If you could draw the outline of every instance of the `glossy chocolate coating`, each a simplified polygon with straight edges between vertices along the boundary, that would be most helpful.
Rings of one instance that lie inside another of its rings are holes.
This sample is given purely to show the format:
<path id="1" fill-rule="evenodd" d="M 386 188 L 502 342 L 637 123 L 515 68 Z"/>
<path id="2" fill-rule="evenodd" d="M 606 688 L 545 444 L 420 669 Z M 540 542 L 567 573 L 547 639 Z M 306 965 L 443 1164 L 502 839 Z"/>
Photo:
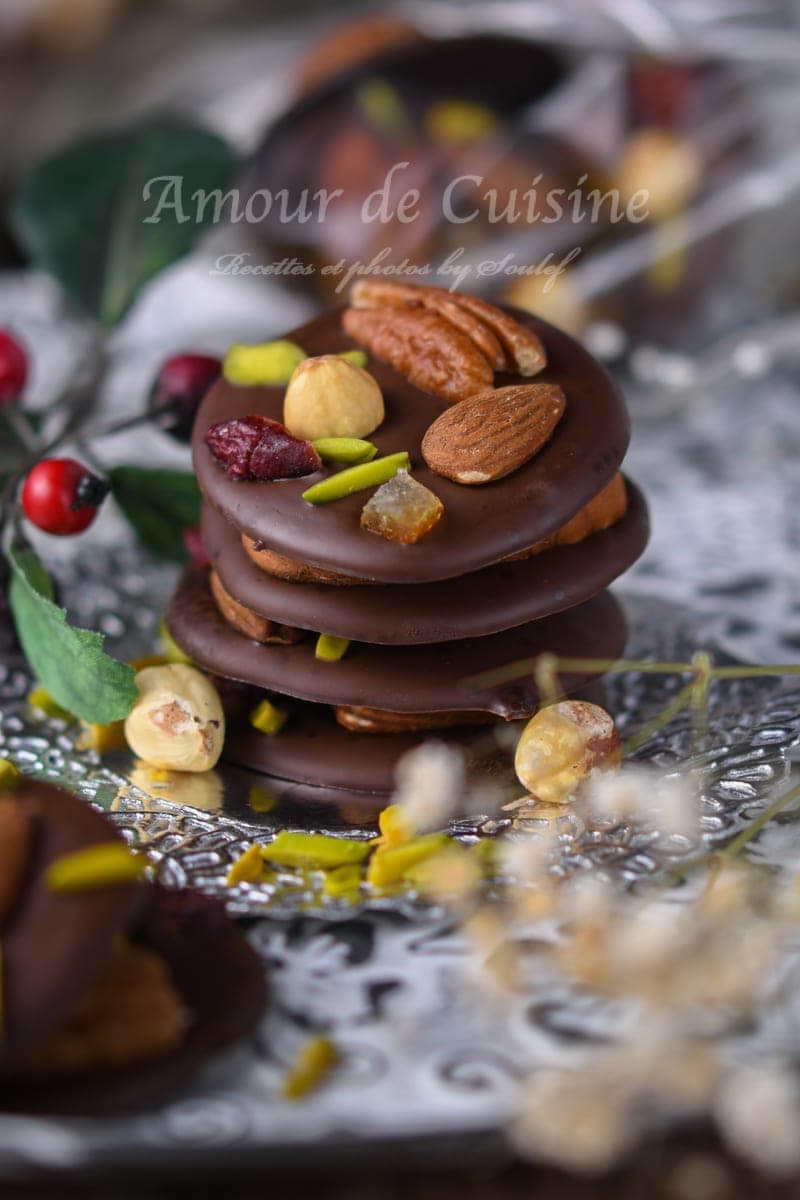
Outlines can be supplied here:
<path id="1" fill-rule="evenodd" d="M 607 591 L 566 612 L 496 635 L 457 642 L 394 647 L 353 643 L 339 662 L 317 661 L 312 640 L 290 645 L 260 645 L 239 634 L 221 616 L 210 593 L 207 572 L 189 567 L 182 576 L 168 612 L 167 623 L 175 640 L 193 661 L 206 670 L 271 691 L 322 704 L 367 706 L 396 712 L 487 711 L 509 720 L 534 712 L 539 698 L 532 677 L 478 692 L 471 689 L 467 681 L 476 674 L 548 652 L 564 656 L 616 658 L 627 640 L 625 620 L 618 602 Z M 570 688 L 581 686 L 586 677 L 567 680 Z"/>
<path id="2" fill-rule="evenodd" d="M 360 822 L 378 814 L 387 803 L 395 785 L 395 768 L 402 755 L 424 742 L 432 739 L 459 746 L 465 753 L 469 783 L 519 795 L 520 787 L 513 770 L 510 748 L 515 742 L 524 722 L 446 729 L 434 733 L 366 734 L 348 732 L 336 723 L 331 709 L 321 706 L 289 701 L 289 720 L 279 735 L 270 737 L 252 728 L 244 710 L 230 720 L 224 755 L 225 761 L 263 776 L 263 786 L 273 793 L 278 803 L 317 805 L 322 823 L 331 820 L 329 809 L 353 815 Z M 599 705 L 606 703 L 602 685 L 596 680 L 571 694 Z"/>
<path id="3" fill-rule="evenodd" d="M 130 884 L 96 889 L 73 895 L 57 894 L 48 889 L 44 875 L 50 864 L 63 856 L 95 844 L 123 839 L 111 824 L 84 802 L 44 783 L 25 780 L 15 792 L 19 804 L 35 823 L 34 845 L 23 889 L 3 934 L 4 1021 L 0 1049 L 0 1070 L 68 1014 L 82 993 L 108 960 L 116 935 L 130 925 L 143 900 L 144 887 Z"/>
<path id="4" fill-rule="evenodd" d="M 210 425 L 254 413 L 281 420 L 284 387 L 238 387 L 221 380 L 212 389 L 199 409 L 193 440 L 193 456 L 200 487 L 209 500 L 237 528 L 281 554 L 323 568 L 381 582 L 408 584 L 450 579 L 479 570 L 531 546 L 560 528 L 610 480 L 622 461 L 629 440 L 629 423 L 623 400 L 603 368 L 569 335 L 525 313 L 514 314 L 541 336 L 548 354 L 548 366 L 535 380 L 560 384 L 567 397 L 567 410 L 552 439 L 532 461 L 502 480 L 476 487 L 461 486 L 431 472 L 421 458 L 420 445 L 427 428 L 448 405 L 444 401 L 413 386 L 403 375 L 374 358 L 368 366 L 383 391 L 387 419 L 370 438 L 383 454 L 408 450 L 414 476 L 440 497 L 447 514 L 433 531 L 411 546 L 395 543 L 360 529 L 360 515 L 369 491 L 316 507 L 302 500 L 302 492 L 329 473 L 330 469 L 303 478 L 263 483 L 243 483 L 230 479 L 204 443 Z M 341 311 L 333 311 L 286 335 L 310 354 L 337 352 L 354 346 L 341 330 Z M 518 376 L 496 374 L 496 387 L 521 382 Z"/>
<path id="5" fill-rule="evenodd" d="M 266 998 L 264 968 L 261 960 L 218 903 L 186 894 L 172 894 L 150 890 L 147 912 L 133 933 L 134 939 L 158 953 L 165 961 L 190 1015 L 190 1025 L 181 1043 L 166 1054 L 120 1068 L 36 1078 L 0 1080 L 0 1110 L 35 1113 L 101 1116 L 151 1105 L 173 1093 L 211 1053 L 238 1040 L 252 1030 L 263 1011 Z M 57 942 L 54 929 L 39 953 L 43 953 Z"/>
<path id="6" fill-rule="evenodd" d="M 494 634 L 553 614 L 590 599 L 628 568 L 643 551 L 648 537 L 647 509 L 640 491 L 628 483 L 628 512 L 613 526 L 574 545 L 556 547 L 530 559 L 500 564 L 458 579 L 426 584 L 385 586 L 371 585 L 344 587 L 283 581 L 258 568 L 243 550 L 239 533 L 219 514 L 206 504 L 201 527 L 204 544 L 227 592 L 239 602 L 278 623 L 383 645 L 445 642 Z"/>
<path id="7" fill-rule="evenodd" d="M 288 785 L 292 796 L 304 800 L 310 799 L 315 788 L 321 800 L 360 802 L 367 807 L 378 797 L 378 809 L 384 806 L 388 795 L 393 789 L 396 764 L 403 754 L 431 738 L 458 745 L 465 750 L 474 776 L 481 779 L 495 778 L 500 782 L 509 782 L 512 775 L 507 754 L 503 760 L 493 726 L 455 728 L 429 733 L 362 734 L 347 731 L 336 723 L 332 710 L 324 706 L 299 703 L 293 706 L 287 723 L 277 736 L 267 736 L 252 728 L 245 718 L 231 723 L 223 754 L 227 762 L 261 772 L 270 777 L 279 793 Z"/>

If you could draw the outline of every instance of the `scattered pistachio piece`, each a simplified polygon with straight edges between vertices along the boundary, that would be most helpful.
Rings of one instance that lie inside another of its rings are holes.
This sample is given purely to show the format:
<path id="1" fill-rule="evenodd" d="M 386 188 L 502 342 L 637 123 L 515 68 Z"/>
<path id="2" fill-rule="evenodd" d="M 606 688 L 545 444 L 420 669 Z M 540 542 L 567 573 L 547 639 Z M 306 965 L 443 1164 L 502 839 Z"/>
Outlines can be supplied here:
<path id="1" fill-rule="evenodd" d="M 149 782 L 156 785 L 170 782 L 170 778 L 173 773 L 169 770 L 155 767 L 148 767 L 146 771 Z"/>
<path id="2" fill-rule="evenodd" d="M 439 853 L 453 843 L 448 835 L 435 833 L 416 838 L 400 845 L 377 849 L 370 860 L 367 870 L 367 881 L 372 887 L 383 888 L 403 881 L 407 871 L 425 859 Z"/>
<path id="3" fill-rule="evenodd" d="M 355 91 L 355 101 L 365 119 L 384 136 L 395 137 L 409 131 L 410 124 L 408 114 L 400 93 L 386 78 L 374 77 L 366 80 Z"/>
<path id="4" fill-rule="evenodd" d="M 315 658 L 322 661 L 333 662 L 341 660 L 347 652 L 350 645 L 349 639 L 327 634 L 319 634 L 315 649 Z"/>
<path id="5" fill-rule="evenodd" d="M 330 898 L 355 902 L 360 894 L 360 888 L 364 878 L 362 866 L 355 864 L 347 864 L 334 868 L 326 873 L 322 888 L 323 894 Z"/>
<path id="6" fill-rule="evenodd" d="M 349 464 L 357 464 L 371 461 L 377 456 L 377 447 L 371 442 L 357 438 L 332 437 L 316 439 L 312 444 L 323 462 L 333 462 Z"/>
<path id="7" fill-rule="evenodd" d="M 50 717 L 66 720 L 72 720 L 72 715 L 55 701 L 47 689 L 42 686 L 38 686 L 29 693 L 27 698 L 30 705 Z"/>
<path id="8" fill-rule="evenodd" d="M 497 125 L 497 117 L 487 106 L 471 101 L 452 99 L 443 99 L 432 104 L 424 115 L 424 128 L 428 137 L 436 143 L 465 145 L 476 141 L 493 133 Z"/>
<path id="9" fill-rule="evenodd" d="M 259 813 L 265 813 L 270 811 L 277 805 L 277 799 L 275 795 L 264 788 L 256 786 L 249 790 L 247 800 L 248 807 L 253 811 Z"/>
<path id="10" fill-rule="evenodd" d="M 362 862 L 370 852 L 368 843 L 332 836 L 284 830 L 270 843 L 262 847 L 263 858 L 268 862 L 290 867 L 300 867 L 326 869 Z"/>
<path id="11" fill-rule="evenodd" d="M 297 1100 L 321 1086 L 339 1060 L 339 1054 L 333 1042 L 323 1035 L 317 1035 L 307 1040 L 302 1046 L 292 1067 L 284 1077 L 282 1089 L 283 1095 L 287 1100 Z"/>
<path id="12" fill-rule="evenodd" d="M 262 874 L 264 867 L 261 847 L 253 842 L 231 866 L 227 873 L 225 882 L 227 887 L 233 887 L 244 882 L 250 883 L 258 880 Z"/>
<path id="13" fill-rule="evenodd" d="M 0 758 L 0 790 L 8 791 L 13 789 L 17 784 L 20 778 L 20 773 L 15 764 L 10 760 L 6 758 Z"/>
<path id="14" fill-rule="evenodd" d="M 287 385 L 295 369 L 307 356 L 299 346 L 285 339 L 255 344 L 234 344 L 228 350 L 223 361 L 223 376 L 230 383 L 241 386 L 269 385 L 274 386 Z"/>
<path id="15" fill-rule="evenodd" d="M 263 699 L 250 714 L 250 724 L 259 731 L 270 736 L 277 734 L 284 727 L 289 715 L 267 699 Z"/>
<path id="16" fill-rule="evenodd" d="M 129 661 L 128 664 L 137 672 L 151 666 L 159 666 L 164 665 L 169 661 L 164 654 L 152 654 L 138 657 Z M 163 640 L 166 628 L 162 621 L 160 636 Z"/>
<path id="17" fill-rule="evenodd" d="M 390 479 L 399 471 L 408 469 L 410 462 L 408 452 L 400 452 L 348 468 L 314 485 L 303 493 L 302 498 L 312 504 L 322 504 L 341 499 L 356 492 L 380 485 Z"/>
<path id="18" fill-rule="evenodd" d="M 83 848 L 58 859 L 51 864 L 46 873 L 46 882 L 51 891 L 59 893 L 76 893 L 134 882 L 141 878 L 149 863 L 145 856 L 134 854 L 124 842 L 112 841 Z"/>
<path id="19" fill-rule="evenodd" d="M 182 663 L 191 665 L 191 660 L 180 647 L 172 636 L 164 620 L 159 623 L 159 636 L 164 649 L 163 655 L 149 656 L 145 661 L 147 666 L 156 666 L 165 663 Z"/>
<path id="20" fill-rule="evenodd" d="M 81 751 L 88 750 L 94 750 L 100 754 L 108 753 L 125 748 L 124 722 L 118 721 L 108 724 L 96 724 L 81 722 L 81 730 L 76 740 L 76 748 Z"/>
<path id="21" fill-rule="evenodd" d="M 416 835 L 417 831 L 412 823 L 404 806 L 399 804 L 392 804 L 383 809 L 378 816 L 378 822 L 380 833 L 380 837 L 374 840 L 373 845 L 386 847 L 400 845 L 408 841 Z"/>

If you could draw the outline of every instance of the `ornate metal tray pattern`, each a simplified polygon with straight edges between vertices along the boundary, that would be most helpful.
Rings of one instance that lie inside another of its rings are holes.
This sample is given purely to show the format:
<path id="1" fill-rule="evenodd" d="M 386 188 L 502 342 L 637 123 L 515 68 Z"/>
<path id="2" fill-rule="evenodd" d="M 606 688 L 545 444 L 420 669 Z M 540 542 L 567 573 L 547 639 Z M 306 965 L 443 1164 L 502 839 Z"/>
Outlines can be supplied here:
<path id="1" fill-rule="evenodd" d="M 225 893 L 225 869 L 252 837 L 268 838 L 283 814 L 247 814 L 236 772 L 222 770 L 208 807 L 177 804 L 152 786 L 145 789 L 124 757 L 111 766 L 75 749 L 71 730 L 61 721 L 35 717 L 24 700 L 31 683 L 21 664 L 10 658 L 0 673 L 0 752 L 15 759 L 24 770 L 65 784 L 109 811 L 133 842 L 151 850 L 167 884 L 190 884 L 227 897 L 234 913 L 258 918 L 250 934 L 269 971 L 273 1002 L 255 1039 L 207 1068 L 191 1089 L 160 1111 L 103 1122 L 0 1120 L 0 1170 L 134 1164 L 145 1155 L 149 1164 L 195 1164 L 222 1151 L 286 1164 L 298 1146 L 313 1144 L 317 1155 L 339 1156 L 345 1149 L 376 1150 L 388 1140 L 418 1137 L 444 1148 L 452 1136 L 482 1133 L 476 1147 L 496 1147 L 522 1073 L 539 1063 L 569 1062 L 583 1043 L 612 1036 L 620 1015 L 614 1006 L 567 995 L 545 982 L 493 1008 L 475 979 L 475 953 L 444 911 L 411 897 L 365 901 L 360 909 L 321 902 L 301 888 L 274 894 L 254 888 Z M 800 733 L 800 690 L 752 680 L 716 686 L 712 698 L 710 738 L 701 755 L 691 758 L 692 728 L 687 718 L 671 722 L 638 755 L 662 766 L 703 766 L 702 841 L 708 846 L 725 842 L 757 814 L 788 770 L 788 754 Z M 131 654 L 148 642 L 170 582 L 160 570 L 126 549 L 82 560 L 64 573 L 65 599 L 81 621 L 106 630 L 118 653 Z M 575 817 L 565 817 L 561 871 L 603 870 L 635 883 L 697 851 L 697 846 L 658 833 L 574 827 Z M 700 621 L 675 604 L 626 596 L 634 628 L 631 652 L 683 660 L 709 638 Z M 280 1099 L 280 1078 L 309 1030 L 328 1030 L 345 1056 L 331 1083 L 298 1106 Z M 614 678 L 608 700 L 624 729 L 631 730 L 666 703 L 678 684 L 675 679 L 632 674 Z M 795 1053 L 800 1010 L 768 1014 L 736 1053 L 754 1053 L 764 1044 L 772 1055 Z M 800 840 L 786 816 L 785 837 L 765 841 L 756 852 L 785 865 L 792 855 L 800 862 Z M 483 833 L 485 817 L 458 822 L 453 831 L 470 841 Z M 368 829 L 349 828 L 347 836 L 366 836 Z"/>

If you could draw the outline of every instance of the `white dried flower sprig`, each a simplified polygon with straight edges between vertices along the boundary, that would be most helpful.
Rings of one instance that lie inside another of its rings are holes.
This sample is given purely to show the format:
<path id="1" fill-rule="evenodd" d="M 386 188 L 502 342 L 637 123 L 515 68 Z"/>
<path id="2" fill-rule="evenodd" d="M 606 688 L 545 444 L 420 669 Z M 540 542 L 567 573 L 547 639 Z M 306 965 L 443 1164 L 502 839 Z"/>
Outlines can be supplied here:
<path id="1" fill-rule="evenodd" d="M 544 1160 L 573 1171 L 595 1175 L 609 1169 L 623 1157 L 658 1118 L 699 1116 L 713 1100 L 720 1067 L 712 1046 L 677 1040 L 658 1027 L 651 1031 L 642 1029 L 630 1042 L 602 1050 L 577 1066 L 562 1070 L 548 1069 L 535 1071 L 522 1087 L 518 1113 L 510 1129 L 511 1141 L 523 1156 Z"/>
<path id="2" fill-rule="evenodd" d="M 732 1150 L 769 1175 L 786 1175 L 800 1168 L 800 1086 L 796 1077 L 780 1066 L 728 1068 L 710 1043 L 684 1038 L 674 1031 L 662 1041 L 657 1030 L 618 1048 L 603 1050 L 589 1062 L 566 1070 L 543 1069 L 535 1072 L 522 1088 L 519 1110 L 509 1134 L 519 1153 L 585 1174 L 599 1174 L 611 1168 L 652 1128 L 666 1119 L 691 1119 L 713 1122 Z"/>
<path id="3" fill-rule="evenodd" d="M 576 1171 L 601 1172 L 614 1165 L 652 1129 L 678 1116 L 713 1122 L 733 1149 L 764 1172 L 781 1173 L 800 1168 L 800 1081 L 779 1067 L 735 1068 L 723 1059 L 716 1040 L 778 997 L 787 977 L 780 969 L 789 947 L 797 942 L 800 900 L 797 883 L 738 857 L 748 843 L 774 816 L 800 799 L 800 787 L 777 797 L 726 849 L 695 861 L 700 885 L 673 893 L 657 885 L 641 895 L 631 894 L 596 871 L 560 878 L 548 854 L 555 842 L 545 837 L 515 840 L 504 856 L 505 865 L 517 873 L 518 883 L 508 892 L 502 914 L 493 920 L 475 913 L 466 931 L 481 933 L 485 953 L 487 929 L 494 932 L 492 986 L 518 987 L 531 976 L 525 968 L 526 942 L 512 932 L 543 917 L 532 966 L 540 979 L 546 955 L 546 976 L 584 996 L 588 988 L 627 1006 L 630 1034 L 617 1043 L 570 1055 L 569 1067 L 535 1070 L 523 1085 L 510 1136 L 520 1153 Z M 614 818 L 625 811 L 607 776 L 600 783 Z M 623 785 L 653 786 L 653 775 L 636 772 Z"/>
<path id="4" fill-rule="evenodd" d="M 443 828 L 463 810 L 466 787 L 464 756 L 460 750 L 441 742 L 428 741 L 403 756 L 396 766 L 396 787 L 392 803 L 403 806 L 411 827 L 421 832 Z"/>
<path id="5" fill-rule="evenodd" d="M 644 766 L 629 764 L 614 772 L 593 772 L 584 785 L 582 797 L 589 814 L 605 821 L 640 824 L 656 829 L 668 836 L 678 836 L 692 840 L 697 838 L 699 830 L 699 794 L 693 778 L 687 774 L 672 773 L 667 775 Z"/>
<path id="6" fill-rule="evenodd" d="M 713 1100 L 712 1111 L 720 1132 L 733 1150 L 768 1174 L 785 1175 L 797 1170 L 800 1165 L 800 1087 L 797 1077 L 781 1066 L 746 1067 L 730 1072 L 721 1082 Z"/>

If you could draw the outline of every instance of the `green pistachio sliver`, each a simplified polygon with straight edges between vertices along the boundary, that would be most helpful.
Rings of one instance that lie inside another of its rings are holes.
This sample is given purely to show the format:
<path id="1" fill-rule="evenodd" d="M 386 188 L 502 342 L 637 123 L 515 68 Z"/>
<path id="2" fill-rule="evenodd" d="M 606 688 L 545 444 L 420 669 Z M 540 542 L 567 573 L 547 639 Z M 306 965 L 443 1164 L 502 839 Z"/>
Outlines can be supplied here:
<path id="1" fill-rule="evenodd" d="M 329 437 L 317 439 L 311 443 L 324 462 L 336 462 L 354 465 L 371 461 L 376 457 L 378 451 L 375 445 L 363 439 L 343 437 Z"/>
<path id="2" fill-rule="evenodd" d="M 374 487 L 386 482 L 401 470 L 409 469 L 410 461 L 408 452 L 401 452 L 348 468 L 314 485 L 302 494 L 303 499 L 313 504 L 322 504 L 341 499 L 356 492 Z"/>
<path id="3" fill-rule="evenodd" d="M 264 859 L 279 866 L 328 870 L 344 865 L 359 864 L 370 854 L 368 843 L 326 835 L 282 830 L 272 842 L 262 846 L 261 852 Z"/>
<path id="4" fill-rule="evenodd" d="M 320 634 L 315 647 L 315 656 L 318 660 L 332 662 L 341 660 L 347 652 L 350 644 L 349 640 L 345 638 L 327 634 Z"/>
<path id="5" fill-rule="evenodd" d="M 145 872 L 149 860 L 143 855 L 133 853 L 125 842 L 110 841 L 91 845 L 65 855 L 51 863 L 45 874 L 46 884 L 51 891 L 58 893 L 78 893 L 106 887 L 126 885 L 138 881 Z"/>
<path id="6" fill-rule="evenodd" d="M 339 352 L 338 356 L 359 367 L 365 369 L 369 361 L 369 357 L 365 351 L 357 348 Z"/>

